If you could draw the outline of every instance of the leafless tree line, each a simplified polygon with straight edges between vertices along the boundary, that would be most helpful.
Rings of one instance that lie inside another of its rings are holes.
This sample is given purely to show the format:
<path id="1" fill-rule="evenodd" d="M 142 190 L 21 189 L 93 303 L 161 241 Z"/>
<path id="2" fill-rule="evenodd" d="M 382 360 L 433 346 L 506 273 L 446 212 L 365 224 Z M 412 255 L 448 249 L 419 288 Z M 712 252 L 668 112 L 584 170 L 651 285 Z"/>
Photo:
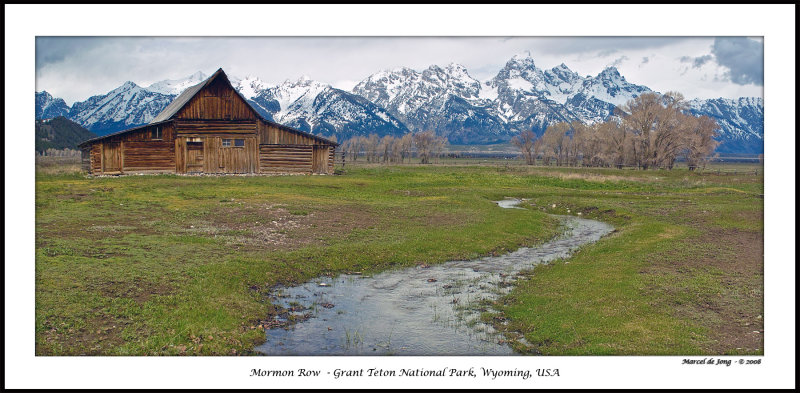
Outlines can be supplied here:
<path id="1" fill-rule="evenodd" d="M 403 163 L 411 159 L 414 152 L 422 164 L 430 164 L 432 159 L 439 159 L 447 143 L 447 138 L 436 136 L 434 132 L 430 130 L 411 134 L 406 134 L 401 137 L 396 137 L 388 135 L 381 138 L 374 134 L 367 136 L 355 136 L 343 142 L 339 148 L 350 161 L 357 162 L 360 156 L 365 157 L 367 162 L 378 163 Z"/>
<path id="2" fill-rule="evenodd" d="M 575 121 L 570 123 L 562 122 L 549 126 L 540 139 L 531 131 L 524 131 L 512 139 L 512 144 L 518 148 L 529 165 L 534 165 L 540 156 L 543 165 L 609 167 L 665 168 L 672 169 L 678 157 L 685 159 L 690 169 L 704 167 L 718 144 L 714 139 L 719 128 L 715 120 L 706 116 L 696 117 L 688 113 L 688 104 L 681 93 L 668 92 L 662 95 L 647 92 L 616 109 L 615 116 L 605 122 L 588 125 Z"/>
<path id="3" fill-rule="evenodd" d="M 36 152 L 36 156 L 45 156 L 66 157 L 80 157 L 81 151 L 79 150 L 66 148 L 62 149 L 48 148 L 42 152 Z"/>

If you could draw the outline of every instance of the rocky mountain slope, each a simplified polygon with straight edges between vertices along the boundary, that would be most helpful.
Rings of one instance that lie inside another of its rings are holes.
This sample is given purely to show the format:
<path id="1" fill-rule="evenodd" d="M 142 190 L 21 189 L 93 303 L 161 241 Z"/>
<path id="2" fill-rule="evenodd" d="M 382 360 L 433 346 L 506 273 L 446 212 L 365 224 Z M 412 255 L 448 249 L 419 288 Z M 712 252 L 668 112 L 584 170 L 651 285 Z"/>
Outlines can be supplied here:
<path id="1" fill-rule="evenodd" d="M 63 99 L 52 97 L 46 90 L 41 92 L 36 92 L 35 97 L 35 111 L 36 119 L 48 119 L 68 115 L 70 108 Z"/>

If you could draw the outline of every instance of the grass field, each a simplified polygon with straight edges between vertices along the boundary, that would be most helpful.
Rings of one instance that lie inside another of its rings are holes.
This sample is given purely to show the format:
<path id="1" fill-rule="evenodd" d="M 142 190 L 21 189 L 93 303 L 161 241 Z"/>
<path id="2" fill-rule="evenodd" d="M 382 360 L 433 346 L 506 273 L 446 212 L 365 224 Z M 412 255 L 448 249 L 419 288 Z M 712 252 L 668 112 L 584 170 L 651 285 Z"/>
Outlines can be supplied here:
<path id="1" fill-rule="evenodd" d="M 36 355 L 100 354 L 105 355 L 247 354 L 264 336 L 259 326 L 277 311 L 265 298 L 274 284 L 301 282 L 320 275 L 351 271 L 375 272 L 395 267 L 479 257 L 545 241 L 558 233 L 557 222 L 544 213 L 576 214 L 612 223 L 618 231 L 598 243 L 583 248 L 572 259 L 537 268 L 496 307 L 510 322 L 499 327 L 507 332 L 519 352 L 551 354 L 682 354 L 763 353 L 763 172 L 760 166 L 742 166 L 735 176 L 688 172 L 530 167 L 494 164 L 486 165 L 393 166 L 349 165 L 337 176 L 135 176 L 88 178 L 73 172 L 38 165 L 36 179 Z M 529 209 L 499 209 L 491 201 L 508 196 L 531 198 Z"/>

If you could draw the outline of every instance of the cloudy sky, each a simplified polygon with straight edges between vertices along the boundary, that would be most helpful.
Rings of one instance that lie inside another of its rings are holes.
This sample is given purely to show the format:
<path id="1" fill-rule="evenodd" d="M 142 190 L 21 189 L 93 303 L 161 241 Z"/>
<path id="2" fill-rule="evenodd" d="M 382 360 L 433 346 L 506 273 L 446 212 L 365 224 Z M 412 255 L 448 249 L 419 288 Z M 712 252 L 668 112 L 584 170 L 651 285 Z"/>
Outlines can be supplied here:
<path id="1" fill-rule="evenodd" d="M 253 75 L 272 85 L 304 75 L 343 89 L 350 89 L 359 81 L 380 70 L 405 66 L 420 70 L 434 64 L 443 66 L 452 62 L 465 65 L 472 77 L 482 81 L 492 78 L 514 54 L 529 52 L 539 68 L 550 68 L 563 63 L 581 75 L 595 75 L 608 66 L 616 66 L 629 82 L 645 85 L 657 91 L 676 90 L 691 98 L 763 96 L 763 39 L 759 37 L 428 37 L 60 37 L 38 36 L 36 40 L 36 91 L 45 90 L 71 104 L 97 94 L 105 93 L 129 80 L 143 87 L 160 80 L 182 78 L 198 71 L 210 74 L 221 66 L 228 74 L 240 77 Z"/>

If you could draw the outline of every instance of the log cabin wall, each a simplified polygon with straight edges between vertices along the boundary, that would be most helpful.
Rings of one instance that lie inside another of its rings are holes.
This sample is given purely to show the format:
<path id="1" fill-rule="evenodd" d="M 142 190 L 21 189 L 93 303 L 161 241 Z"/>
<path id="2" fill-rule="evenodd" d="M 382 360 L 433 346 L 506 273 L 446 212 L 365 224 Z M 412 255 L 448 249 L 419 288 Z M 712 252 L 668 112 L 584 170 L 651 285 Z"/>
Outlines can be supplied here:
<path id="1" fill-rule="evenodd" d="M 174 139 L 175 133 L 172 124 L 168 123 L 154 126 L 149 126 L 134 132 L 128 133 L 121 137 L 123 160 L 123 172 L 150 173 L 167 173 L 175 171 L 176 156 Z"/>
<path id="2" fill-rule="evenodd" d="M 171 123 L 149 126 L 119 135 L 113 135 L 87 147 L 89 159 L 89 172 L 96 175 L 105 174 L 146 173 L 175 173 L 175 134 Z"/>
<path id="3" fill-rule="evenodd" d="M 259 146 L 259 171 L 262 173 L 279 173 L 283 172 L 304 173 L 312 173 L 312 167 L 313 145 L 267 145 L 263 144 Z"/>
<path id="4" fill-rule="evenodd" d="M 289 131 L 279 127 L 259 121 L 257 128 L 259 139 L 259 172 L 264 173 L 278 173 L 282 172 L 307 173 L 333 173 L 333 164 L 332 157 L 329 157 L 334 148 L 315 138 Z"/>
<path id="5" fill-rule="evenodd" d="M 90 146 L 90 173 L 94 175 L 102 174 L 101 161 L 101 143 L 96 143 Z"/>
<path id="6" fill-rule="evenodd" d="M 335 148 L 334 146 L 330 146 L 329 151 L 329 155 L 327 165 L 327 173 L 329 174 L 333 174 L 334 172 L 335 156 Z"/>

